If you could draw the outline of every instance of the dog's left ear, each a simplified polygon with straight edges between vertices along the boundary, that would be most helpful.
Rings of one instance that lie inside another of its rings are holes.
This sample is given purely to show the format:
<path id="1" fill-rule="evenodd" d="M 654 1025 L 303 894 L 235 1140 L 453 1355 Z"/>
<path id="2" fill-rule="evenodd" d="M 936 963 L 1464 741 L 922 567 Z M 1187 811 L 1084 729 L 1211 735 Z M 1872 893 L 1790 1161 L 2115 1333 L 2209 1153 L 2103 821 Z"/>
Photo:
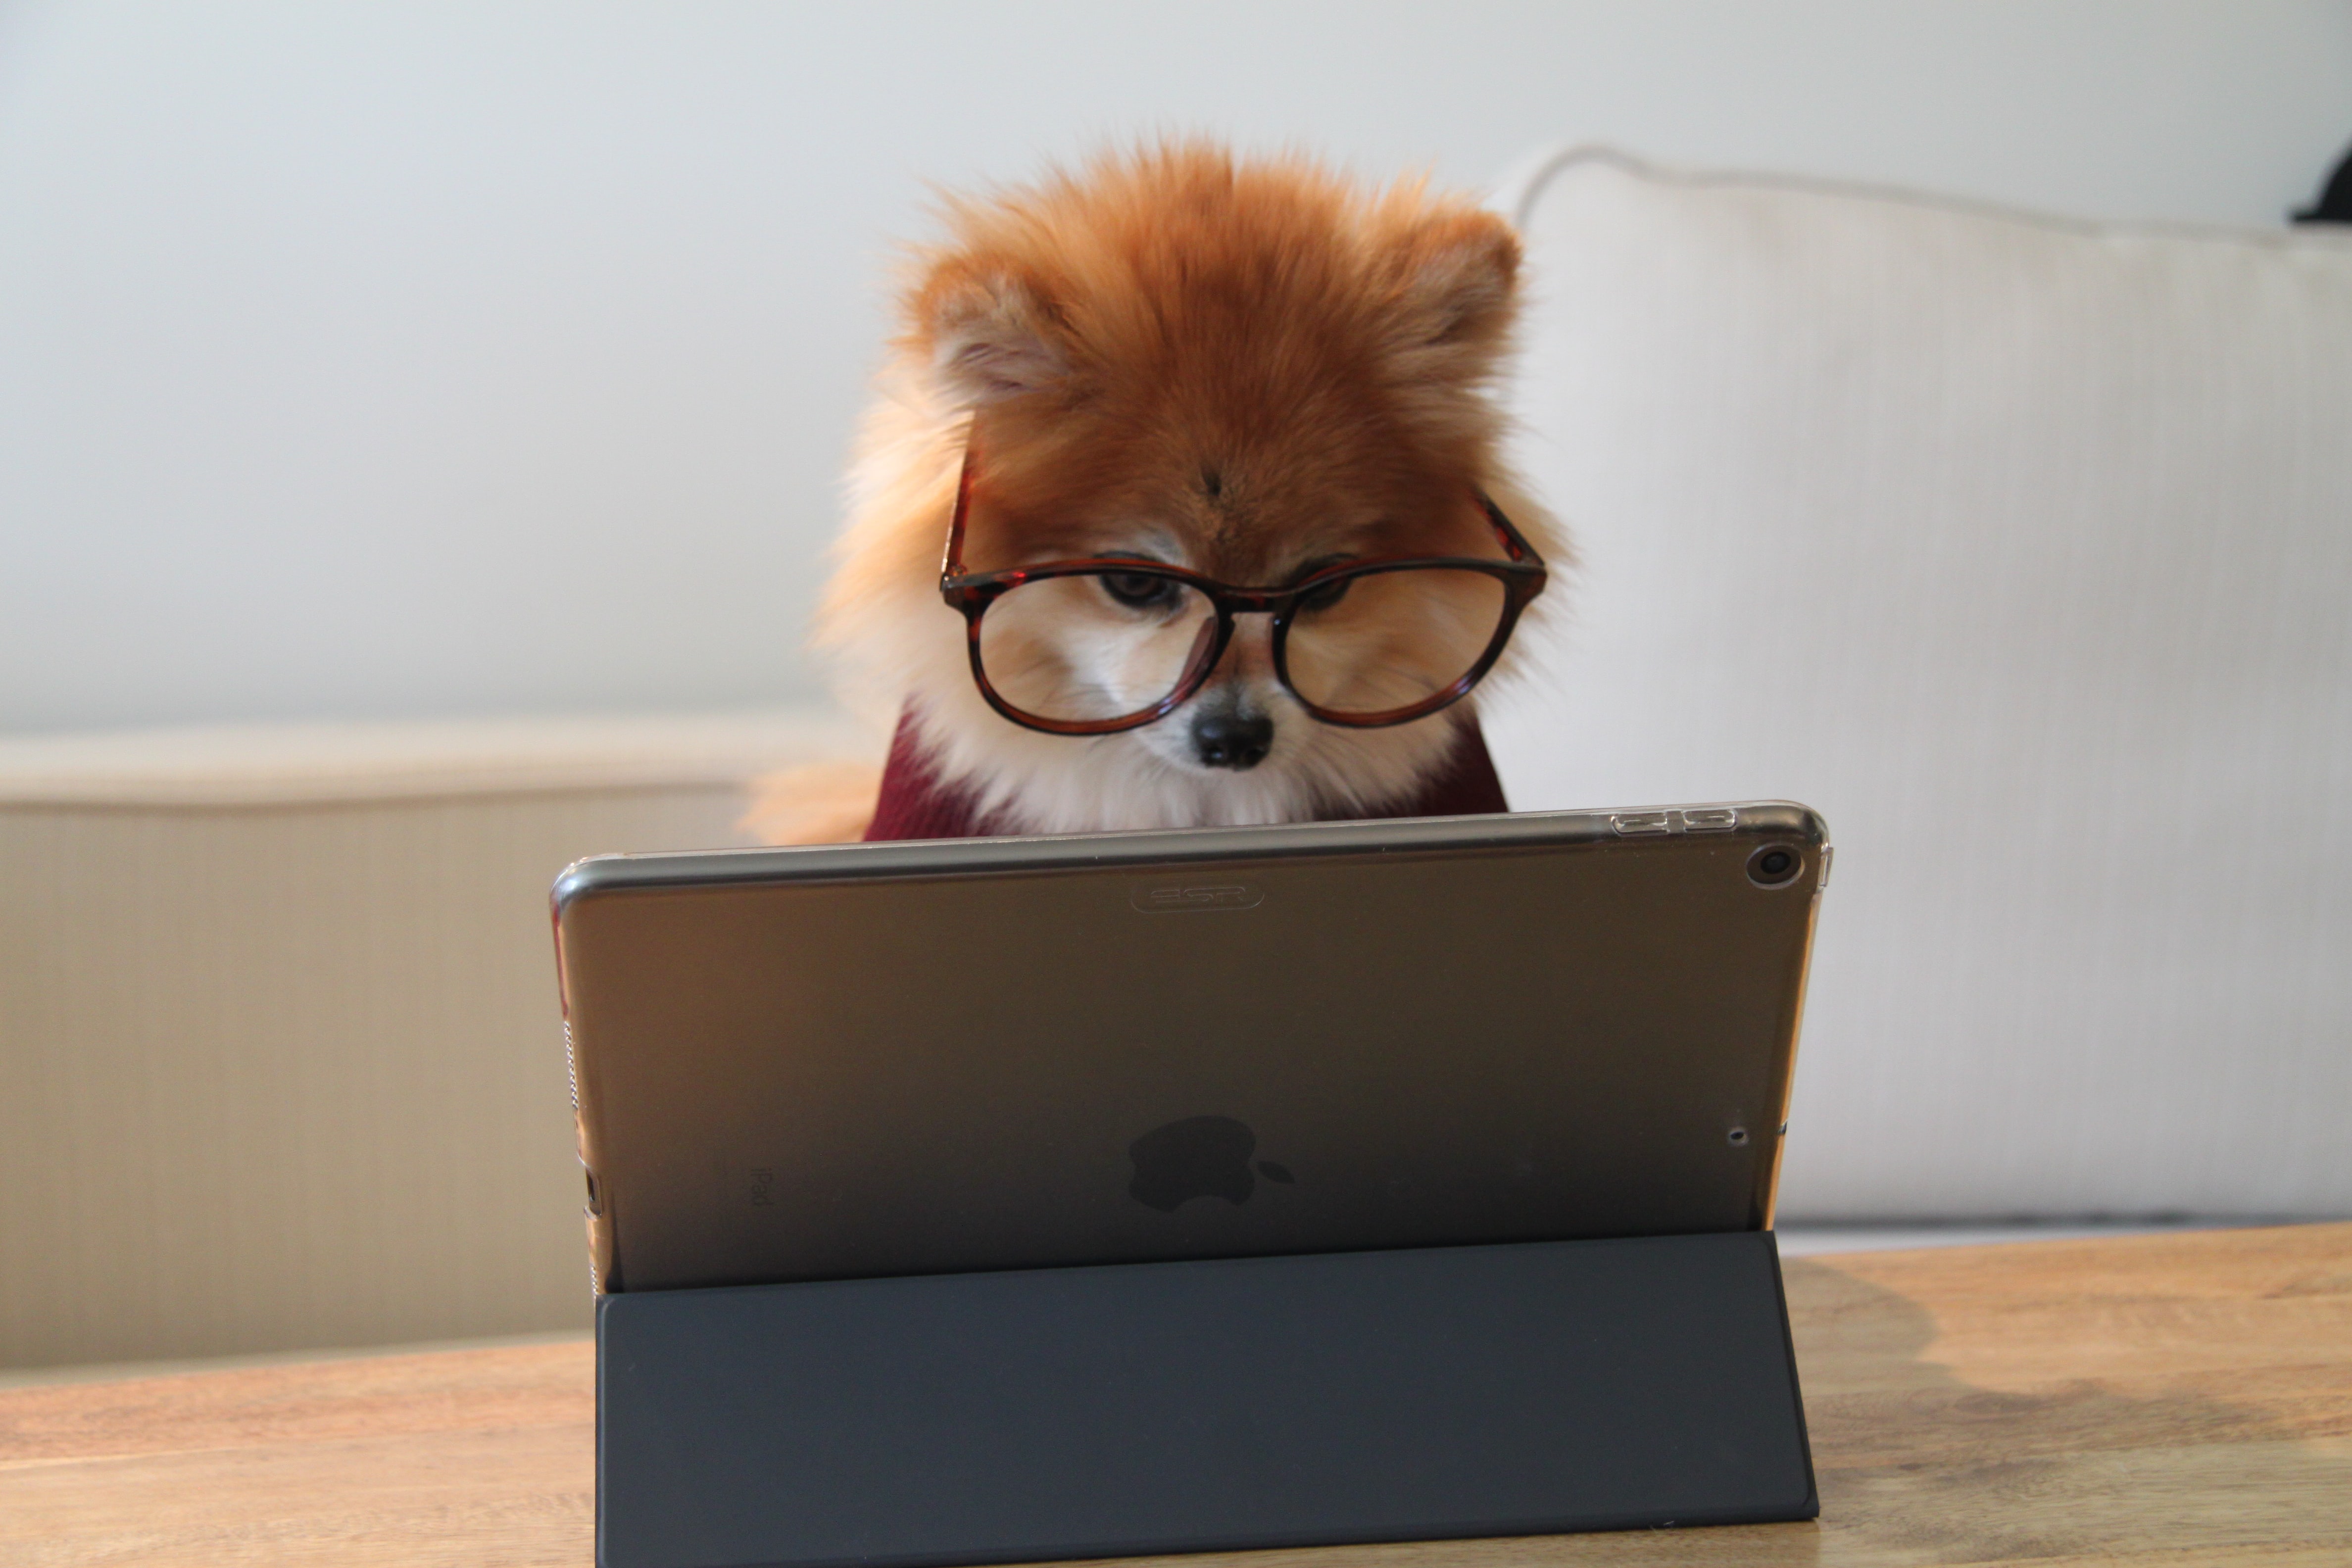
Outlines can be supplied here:
<path id="1" fill-rule="evenodd" d="M 916 317 L 928 341 L 930 361 L 945 384 L 971 406 L 977 407 L 1052 389 L 1066 383 L 1071 369 L 1055 315 L 1040 287 L 1010 270 L 957 259 L 936 268 L 916 301 Z"/>
<path id="2" fill-rule="evenodd" d="M 1404 307 L 1399 322 L 1406 340 L 1400 345 L 1420 372 L 1475 378 L 1486 373 L 1502 346 L 1517 309 L 1521 246 L 1516 233 L 1501 217 L 1481 210 L 1456 210 L 1423 220 L 1403 237 L 1398 255 Z"/>

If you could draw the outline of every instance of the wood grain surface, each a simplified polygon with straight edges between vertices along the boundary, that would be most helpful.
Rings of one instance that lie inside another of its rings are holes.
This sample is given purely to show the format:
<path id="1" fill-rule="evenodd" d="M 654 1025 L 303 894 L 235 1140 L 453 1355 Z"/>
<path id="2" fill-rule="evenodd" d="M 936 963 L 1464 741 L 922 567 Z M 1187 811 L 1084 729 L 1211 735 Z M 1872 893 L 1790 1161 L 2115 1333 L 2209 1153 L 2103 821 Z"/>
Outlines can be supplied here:
<path id="1" fill-rule="evenodd" d="M 1158 1560 L 1196 1568 L 1500 1567 L 1505 1564 L 2352 1564 L 2352 1224 L 1834 1257 L 1790 1262 L 1786 1277 L 1823 1506 L 1819 1523 L 1308 1550 Z M 593 1353 L 583 1342 L 366 1357 L 0 1391 L 0 1564 L 588 1564 L 592 1557 Z"/>

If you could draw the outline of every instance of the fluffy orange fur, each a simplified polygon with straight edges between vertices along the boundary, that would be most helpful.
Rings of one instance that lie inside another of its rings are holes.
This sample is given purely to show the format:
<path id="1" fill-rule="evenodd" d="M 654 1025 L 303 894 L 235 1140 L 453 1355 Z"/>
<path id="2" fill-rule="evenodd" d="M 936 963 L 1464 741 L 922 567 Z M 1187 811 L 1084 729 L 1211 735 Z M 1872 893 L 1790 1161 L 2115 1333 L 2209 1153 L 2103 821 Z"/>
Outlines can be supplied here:
<path id="1" fill-rule="evenodd" d="M 977 572 L 1083 554 L 1147 553 L 1238 584 L 1277 585 L 1333 557 L 1407 553 L 1499 554 L 1475 496 L 1492 495 L 1556 569 L 1567 564 L 1559 532 L 1505 468 L 1494 391 L 1517 312 L 1519 242 L 1500 217 L 1415 181 L 1366 190 L 1301 157 L 1245 161 L 1206 143 L 1180 142 L 1110 155 L 1025 186 L 944 202 L 945 239 L 912 255 L 895 337 L 851 476 L 851 514 L 819 617 L 818 644 L 839 657 L 852 699 L 887 719 L 908 708 L 946 777 L 965 783 L 1010 826 L 1055 831 L 1274 821 L 1402 801 L 1444 759 L 1465 706 L 1390 730 L 1341 729 L 1307 718 L 1272 679 L 1262 617 L 1248 617 L 1201 700 L 1246 700 L 1276 722 L 1272 752 L 1245 773 L 1188 763 L 1182 712 L 1126 734 L 1075 739 L 1024 731 L 988 710 L 971 681 L 961 618 L 936 590 L 958 468 L 969 439 L 981 463 L 964 559 Z"/>

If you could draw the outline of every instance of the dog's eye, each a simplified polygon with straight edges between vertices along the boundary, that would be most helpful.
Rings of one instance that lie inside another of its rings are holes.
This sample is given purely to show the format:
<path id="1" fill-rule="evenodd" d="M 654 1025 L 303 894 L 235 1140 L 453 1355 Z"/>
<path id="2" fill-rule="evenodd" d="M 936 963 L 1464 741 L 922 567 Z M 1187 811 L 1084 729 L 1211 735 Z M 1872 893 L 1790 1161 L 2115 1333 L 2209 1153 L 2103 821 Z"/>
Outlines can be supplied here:
<path id="1" fill-rule="evenodd" d="M 1172 580 L 1141 573 L 1104 573 L 1098 578 L 1107 594 L 1116 602 L 1129 608 L 1156 610 L 1166 609 L 1174 604 L 1180 594 L 1179 585 Z"/>
<path id="2" fill-rule="evenodd" d="M 1351 576 L 1325 584 L 1303 595 L 1299 601 L 1299 608 L 1306 612 L 1318 612 L 1335 606 L 1346 596 L 1355 580 Z M 1310 563 L 1303 575 L 1308 575 L 1340 563 L 1347 557 L 1332 557 Z"/>
<path id="3" fill-rule="evenodd" d="M 1318 612 L 1335 606 L 1345 597 L 1352 584 L 1354 579 L 1349 578 L 1326 584 L 1303 596 L 1299 602 L 1302 611 Z"/>

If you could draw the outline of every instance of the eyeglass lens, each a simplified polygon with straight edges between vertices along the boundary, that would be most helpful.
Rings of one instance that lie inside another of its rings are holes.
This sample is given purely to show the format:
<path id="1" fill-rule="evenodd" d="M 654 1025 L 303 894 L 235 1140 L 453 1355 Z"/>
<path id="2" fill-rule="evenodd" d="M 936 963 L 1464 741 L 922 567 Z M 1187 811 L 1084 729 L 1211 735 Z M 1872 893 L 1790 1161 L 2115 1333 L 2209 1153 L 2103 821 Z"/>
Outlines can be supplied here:
<path id="1" fill-rule="evenodd" d="M 1416 705 L 1448 690 L 1470 672 L 1494 640 L 1507 609 L 1507 593 L 1500 579 L 1482 572 L 1415 567 L 1343 579 L 1328 601 L 1306 600 L 1289 624 L 1286 649 L 1287 674 L 1295 693 L 1313 707 L 1341 714 L 1369 715 Z"/>
<path id="2" fill-rule="evenodd" d="M 982 667 L 997 695 L 1023 712 L 1055 722 L 1094 722 L 1118 719 L 1151 710 L 1181 687 L 1214 642 L 1215 615 L 1213 605 L 1195 589 L 1166 578 L 1118 574 L 1045 578 L 1019 585 L 992 602 L 981 622 L 979 645 Z"/>

